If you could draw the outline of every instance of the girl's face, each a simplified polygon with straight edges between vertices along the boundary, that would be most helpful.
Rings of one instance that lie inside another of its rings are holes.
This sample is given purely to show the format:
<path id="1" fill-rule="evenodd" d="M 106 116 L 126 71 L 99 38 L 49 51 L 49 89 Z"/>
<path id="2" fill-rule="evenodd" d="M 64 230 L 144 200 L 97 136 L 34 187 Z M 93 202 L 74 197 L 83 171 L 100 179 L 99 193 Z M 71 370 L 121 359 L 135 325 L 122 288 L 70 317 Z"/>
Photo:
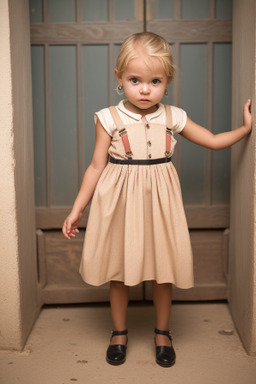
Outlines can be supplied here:
<path id="1" fill-rule="evenodd" d="M 139 56 L 130 60 L 125 70 L 120 77 L 116 72 L 115 74 L 119 83 L 123 88 L 127 99 L 126 108 L 135 113 L 143 115 L 150 114 L 157 110 L 157 105 L 161 100 L 167 87 L 170 82 L 159 59 L 154 57 L 150 58 L 146 64 L 142 56 Z"/>

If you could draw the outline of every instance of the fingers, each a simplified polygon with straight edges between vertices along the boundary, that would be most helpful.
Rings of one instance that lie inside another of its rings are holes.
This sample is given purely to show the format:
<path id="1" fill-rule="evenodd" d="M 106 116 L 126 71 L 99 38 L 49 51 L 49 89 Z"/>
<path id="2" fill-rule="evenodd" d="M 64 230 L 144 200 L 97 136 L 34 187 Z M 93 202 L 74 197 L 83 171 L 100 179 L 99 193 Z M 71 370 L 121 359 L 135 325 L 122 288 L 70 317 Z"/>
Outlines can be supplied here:
<path id="1" fill-rule="evenodd" d="M 65 220 L 62 230 L 63 235 L 68 239 L 74 238 L 79 232 L 79 231 L 76 226 L 72 226 L 72 224 L 67 220 Z"/>
<path id="2" fill-rule="evenodd" d="M 248 99 L 244 106 L 244 110 L 248 110 L 251 114 L 251 99 Z"/>
<path id="3" fill-rule="evenodd" d="M 251 99 L 248 99 L 246 103 L 244 105 L 243 115 L 244 125 L 248 131 L 248 135 L 249 134 L 252 128 L 252 123 L 251 106 Z"/>
<path id="4" fill-rule="evenodd" d="M 62 231 L 65 237 L 70 240 L 71 238 L 75 238 L 76 236 L 79 232 L 79 230 L 77 229 L 72 229 L 68 231 L 66 231 L 63 227 L 63 230 Z"/>
<path id="5" fill-rule="evenodd" d="M 75 238 L 77 233 L 78 233 L 80 232 L 76 229 L 72 229 L 68 232 L 67 232 L 66 236 L 68 239 Z"/>
<path id="6" fill-rule="evenodd" d="M 70 234 L 70 228 L 68 226 L 67 222 L 65 221 L 62 228 L 62 232 L 64 236 L 68 239 L 70 239 L 69 232 Z"/>
<path id="7" fill-rule="evenodd" d="M 62 228 L 62 232 L 64 236 L 68 239 L 74 238 L 79 233 L 78 226 L 80 222 L 82 217 L 82 213 L 81 212 L 77 213 L 76 212 L 68 215 L 65 220 Z"/>
<path id="8" fill-rule="evenodd" d="M 251 115 L 251 101 L 249 98 L 246 103 L 244 105 L 244 115 Z"/>

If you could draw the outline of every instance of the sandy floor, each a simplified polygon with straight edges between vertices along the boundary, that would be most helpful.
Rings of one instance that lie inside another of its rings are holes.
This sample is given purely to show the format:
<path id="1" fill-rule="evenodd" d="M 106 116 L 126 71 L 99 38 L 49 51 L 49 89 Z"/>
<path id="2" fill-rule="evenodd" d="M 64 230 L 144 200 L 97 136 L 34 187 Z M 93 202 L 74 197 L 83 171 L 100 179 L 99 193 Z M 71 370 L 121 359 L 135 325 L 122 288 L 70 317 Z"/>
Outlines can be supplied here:
<path id="1" fill-rule="evenodd" d="M 173 304 L 171 326 L 177 358 L 176 364 L 171 368 L 161 368 L 155 363 L 153 338 L 154 320 L 154 308 L 149 304 L 131 304 L 128 313 L 129 338 L 127 360 L 124 365 L 117 367 L 110 366 L 105 361 L 105 352 L 109 342 L 111 323 L 109 306 L 103 305 L 47 307 L 43 309 L 23 352 L 0 352 L 0 384 L 66 384 L 71 383 L 102 384 L 145 383 L 202 384 L 256 384 L 256 357 L 249 357 L 244 350 L 233 324 L 226 303 L 178 304 Z M 226 334 L 226 330 L 233 331 L 231 335 Z"/>

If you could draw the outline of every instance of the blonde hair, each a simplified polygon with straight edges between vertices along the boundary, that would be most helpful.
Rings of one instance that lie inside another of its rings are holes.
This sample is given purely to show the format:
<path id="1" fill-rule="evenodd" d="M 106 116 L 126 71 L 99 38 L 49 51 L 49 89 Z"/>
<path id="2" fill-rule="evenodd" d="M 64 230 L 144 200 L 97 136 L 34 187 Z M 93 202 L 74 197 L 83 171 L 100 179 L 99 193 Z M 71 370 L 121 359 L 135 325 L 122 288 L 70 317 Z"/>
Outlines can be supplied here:
<path id="1" fill-rule="evenodd" d="M 154 57 L 158 58 L 163 66 L 165 72 L 168 78 L 173 79 L 175 72 L 175 68 L 173 62 L 172 55 L 170 47 L 168 43 L 165 39 L 160 36 L 150 32 L 143 32 L 134 34 L 127 38 L 122 44 L 121 49 L 117 58 L 115 70 L 120 77 L 125 70 L 130 60 L 137 57 L 136 52 L 136 48 L 140 47 L 146 54 L 149 58 Z"/>

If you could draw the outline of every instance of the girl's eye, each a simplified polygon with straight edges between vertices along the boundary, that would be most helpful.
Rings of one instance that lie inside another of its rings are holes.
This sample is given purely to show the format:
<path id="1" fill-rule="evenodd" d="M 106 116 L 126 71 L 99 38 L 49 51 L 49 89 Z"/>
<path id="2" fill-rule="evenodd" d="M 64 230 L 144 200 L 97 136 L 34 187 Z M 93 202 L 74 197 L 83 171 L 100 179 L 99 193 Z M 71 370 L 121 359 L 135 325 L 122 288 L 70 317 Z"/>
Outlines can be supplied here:
<path id="1" fill-rule="evenodd" d="M 158 79 L 154 79 L 153 78 L 152 83 L 155 85 L 160 83 L 160 80 Z"/>
<path id="2" fill-rule="evenodd" d="M 131 83 L 136 84 L 138 83 L 138 79 L 136 78 L 132 78 L 130 79 Z"/>

